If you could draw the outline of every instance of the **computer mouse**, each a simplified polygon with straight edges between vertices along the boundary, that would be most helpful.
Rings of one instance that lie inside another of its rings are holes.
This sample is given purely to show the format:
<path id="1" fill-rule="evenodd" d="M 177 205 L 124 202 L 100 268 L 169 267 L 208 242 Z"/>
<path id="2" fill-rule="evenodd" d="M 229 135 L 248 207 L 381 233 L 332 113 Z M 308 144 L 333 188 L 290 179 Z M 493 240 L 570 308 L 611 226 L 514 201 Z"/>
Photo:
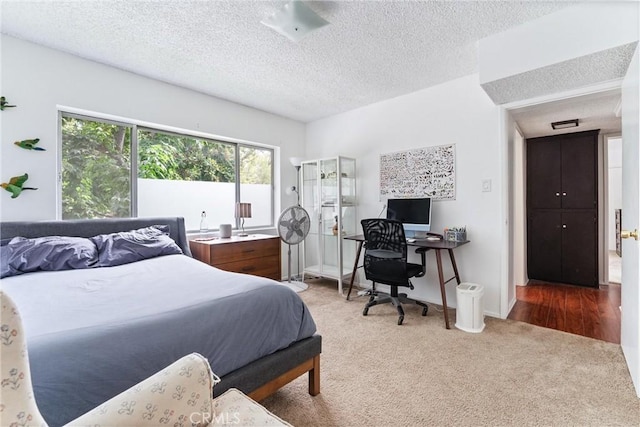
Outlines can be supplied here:
<path id="1" fill-rule="evenodd" d="M 412 243 L 416 241 L 416 239 L 412 238 L 407 238 L 406 240 L 408 243 Z"/>

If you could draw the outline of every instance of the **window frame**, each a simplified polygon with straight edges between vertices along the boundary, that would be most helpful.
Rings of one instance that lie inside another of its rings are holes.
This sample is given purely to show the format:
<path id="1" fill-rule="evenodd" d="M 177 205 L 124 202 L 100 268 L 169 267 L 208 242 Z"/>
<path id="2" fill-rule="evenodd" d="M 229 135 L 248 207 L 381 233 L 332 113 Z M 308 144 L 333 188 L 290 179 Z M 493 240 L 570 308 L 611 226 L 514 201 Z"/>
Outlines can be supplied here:
<path id="1" fill-rule="evenodd" d="M 276 211 L 275 200 L 275 149 L 268 147 L 244 143 L 237 143 L 235 154 L 236 158 L 235 160 L 237 165 L 236 170 L 236 203 L 241 201 L 240 188 L 241 184 L 240 169 L 240 149 L 243 147 L 254 149 L 266 150 L 270 152 L 271 171 L 270 176 L 271 185 L 270 186 L 270 195 L 272 208 L 270 214 L 270 223 L 269 227 L 276 227 L 275 209 Z M 236 218 L 236 229 L 240 229 L 241 222 L 241 218 Z M 249 228 L 259 228 L 262 226 L 255 226 Z"/>
<path id="2" fill-rule="evenodd" d="M 248 229 L 255 229 L 274 228 L 276 204 L 275 195 L 275 158 L 277 147 L 245 141 L 183 129 L 177 129 L 166 126 L 91 112 L 85 112 L 70 108 L 58 108 L 57 121 L 58 132 L 57 155 L 57 196 L 56 217 L 61 221 L 63 212 L 62 177 L 62 146 L 63 142 L 62 127 L 62 120 L 66 117 L 81 120 L 99 122 L 107 124 L 127 127 L 131 130 L 130 189 L 130 207 L 131 217 L 138 217 L 138 130 L 152 131 L 175 136 L 207 140 L 214 142 L 228 144 L 234 146 L 235 168 L 235 203 L 241 202 L 240 151 L 241 147 L 252 149 L 265 150 L 270 153 L 271 168 L 270 175 L 270 198 L 271 202 L 270 223 L 255 225 Z M 242 221 L 236 217 L 235 230 L 239 229 Z M 187 230 L 187 232 L 195 232 L 198 230 Z M 212 232 L 218 228 L 210 228 Z"/>

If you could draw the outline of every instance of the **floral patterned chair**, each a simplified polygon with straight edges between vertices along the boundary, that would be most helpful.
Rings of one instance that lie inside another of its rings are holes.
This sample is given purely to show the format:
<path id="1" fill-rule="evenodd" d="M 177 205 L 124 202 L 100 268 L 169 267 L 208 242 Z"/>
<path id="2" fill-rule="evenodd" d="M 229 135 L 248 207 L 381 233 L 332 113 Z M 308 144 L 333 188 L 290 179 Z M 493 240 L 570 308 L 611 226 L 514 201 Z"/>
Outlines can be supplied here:
<path id="1" fill-rule="evenodd" d="M 144 426 L 170 425 L 177 426 L 197 426 L 233 424 L 243 426 L 290 426 L 236 389 L 231 389 L 213 400 L 213 386 L 220 380 L 212 372 L 207 359 L 195 352 L 182 358 L 166 368 L 113 398 L 68 424 L 75 426 L 111 426 L 115 425 Z M 26 343 L 18 310 L 9 296 L 0 290 L 0 381 L 0 427 L 47 426 L 37 407 L 32 388 Z"/>

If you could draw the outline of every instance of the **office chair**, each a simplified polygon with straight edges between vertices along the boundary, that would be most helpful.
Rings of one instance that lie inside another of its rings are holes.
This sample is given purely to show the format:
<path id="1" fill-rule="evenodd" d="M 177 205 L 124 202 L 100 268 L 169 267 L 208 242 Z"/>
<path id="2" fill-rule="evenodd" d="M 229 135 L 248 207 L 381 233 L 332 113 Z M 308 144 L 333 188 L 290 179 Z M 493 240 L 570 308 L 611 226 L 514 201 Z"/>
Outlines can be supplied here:
<path id="1" fill-rule="evenodd" d="M 407 244 L 403 226 L 400 221 L 378 218 L 361 220 L 365 241 L 364 268 L 366 279 L 373 281 L 373 289 L 369 302 L 364 306 L 363 315 L 366 316 L 370 307 L 380 304 L 391 302 L 396 308 L 399 314 L 398 325 L 401 325 L 404 319 L 404 311 L 401 303 L 415 303 L 422 307 L 422 317 L 427 315 L 428 307 L 425 303 L 408 298 L 406 293 L 398 294 L 398 287 L 402 286 L 414 289 L 409 278 L 425 276 L 426 264 L 424 260 L 424 253 L 421 254 L 423 261 L 422 265 L 407 262 Z M 375 290 L 375 283 L 390 285 L 390 293 L 386 294 Z"/>

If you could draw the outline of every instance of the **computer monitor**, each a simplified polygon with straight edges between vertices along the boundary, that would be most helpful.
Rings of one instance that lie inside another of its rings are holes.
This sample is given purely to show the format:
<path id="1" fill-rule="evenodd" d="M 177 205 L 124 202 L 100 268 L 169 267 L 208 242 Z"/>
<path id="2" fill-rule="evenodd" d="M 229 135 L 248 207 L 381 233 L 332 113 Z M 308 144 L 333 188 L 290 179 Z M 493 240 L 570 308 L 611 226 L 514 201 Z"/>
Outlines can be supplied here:
<path id="1" fill-rule="evenodd" d="M 424 236 L 430 231 L 431 215 L 431 198 L 404 198 L 402 199 L 388 199 L 387 204 L 387 219 L 392 219 L 402 221 L 406 236 L 408 237 Z"/>

